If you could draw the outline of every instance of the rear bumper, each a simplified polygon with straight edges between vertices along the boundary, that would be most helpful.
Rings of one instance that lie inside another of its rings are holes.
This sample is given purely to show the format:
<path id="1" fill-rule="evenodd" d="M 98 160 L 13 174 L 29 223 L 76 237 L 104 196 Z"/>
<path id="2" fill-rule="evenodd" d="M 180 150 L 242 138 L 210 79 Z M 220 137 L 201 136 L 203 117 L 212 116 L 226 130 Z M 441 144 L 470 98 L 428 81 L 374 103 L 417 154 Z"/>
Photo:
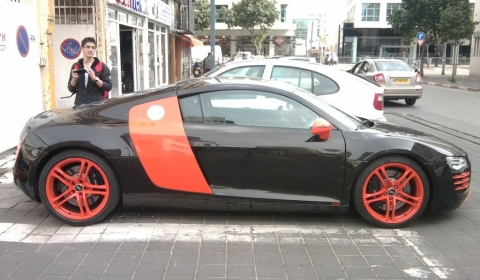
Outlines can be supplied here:
<path id="1" fill-rule="evenodd" d="M 411 98 L 418 99 L 422 97 L 423 89 L 424 88 L 420 85 L 416 85 L 413 87 L 385 87 L 384 90 L 384 99 L 386 100 Z"/>

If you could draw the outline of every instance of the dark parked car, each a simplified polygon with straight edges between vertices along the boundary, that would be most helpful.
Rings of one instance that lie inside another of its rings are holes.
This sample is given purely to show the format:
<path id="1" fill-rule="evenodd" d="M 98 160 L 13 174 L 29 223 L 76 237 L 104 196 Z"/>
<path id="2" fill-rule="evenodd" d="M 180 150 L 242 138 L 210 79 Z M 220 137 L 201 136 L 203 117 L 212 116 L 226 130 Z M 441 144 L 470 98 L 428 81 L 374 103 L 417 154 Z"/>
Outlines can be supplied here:
<path id="1" fill-rule="evenodd" d="M 124 198 L 123 202 L 144 201 L 159 203 L 161 197 L 169 197 L 173 194 L 184 195 L 186 199 L 219 200 L 232 202 L 247 201 L 250 209 L 255 210 L 258 205 L 295 205 L 295 209 L 312 209 L 324 211 L 346 211 L 351 204 L 365 220 L 377 226 L 391 228 L 404 226 L 426 211 L 445 211 L 457 208 L 466 200 L 470 192 L 471 170 L 468 155 L 457 146 L 419 131 L 387 123 L 376 123 L 366 120 L 362 121 L 337 109 L 311 93 L 285 83 L 251 78 L 214 77 L 187 80 L 159 89 L 141 92 L 71 109 L 58 109 L 46 111 L 31 118 L 22 132 L 14 169 L 15 184 L 34 200 L 42 202 L 51 215 L 68 224 L 82 226 L 96 223 L 107 217 Z"/>

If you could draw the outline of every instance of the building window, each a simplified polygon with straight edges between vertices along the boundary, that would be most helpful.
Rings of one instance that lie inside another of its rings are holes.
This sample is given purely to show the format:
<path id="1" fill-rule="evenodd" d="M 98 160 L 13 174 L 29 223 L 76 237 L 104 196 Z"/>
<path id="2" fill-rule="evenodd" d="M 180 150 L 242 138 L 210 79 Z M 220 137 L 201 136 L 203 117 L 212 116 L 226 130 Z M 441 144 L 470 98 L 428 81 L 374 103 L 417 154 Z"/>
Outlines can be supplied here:
<path id="1" fill-rule="evenodd" d="M 55 0 L 54 4 L 55 12 L 55 24 L 64 25 L 73 25 L 94 24 L 95 11 L 94 0 L 82 0 L 78 1 L 70 0 Z"/>
<path id="2" fill-rule="evenodd" d="M 388 21 L 389 16 L 395 11 L 395 10 L 400 9 L 402 4 L 400 3 L 388 3 L 387 6 L 386 20 Z"/>
<path id="3" fill-rule="evenodd" d="M 281 22 L 285 22 L 287 21 L 286 18 L 286 10 L 287 6 L 286 4 L 282 4 L 281 7 L 281 12 L 280 10 L 281 15 L 280 16 L 280 20 Z"/>
<path id="4" fill-rule="evenodd" d="M 217 23 L 225 23 L 225 13 L 223 9 L 223 8 L 228 9 L 228 6 L 224 5 L 216 5 L 216 12 L 218 16 L 216 20 Z"/>
<path id="5" fill-rule="evenodd" d="M 362 21 L 377 21 L 378 23 L 379 19 L 380 3 L 368 3 L 366 4 L 362 4 Z"/>

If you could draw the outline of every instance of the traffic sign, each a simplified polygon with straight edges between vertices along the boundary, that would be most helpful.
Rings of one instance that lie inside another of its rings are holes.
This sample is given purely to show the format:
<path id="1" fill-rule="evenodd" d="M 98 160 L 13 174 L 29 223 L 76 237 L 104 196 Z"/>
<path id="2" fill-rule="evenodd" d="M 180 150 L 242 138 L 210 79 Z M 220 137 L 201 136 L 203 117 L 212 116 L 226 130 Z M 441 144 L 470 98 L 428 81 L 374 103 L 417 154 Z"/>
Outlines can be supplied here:
<path id="1" fill-rule="evenodd" d="M 29 37 L 27 32 L 24 26 L 19 26 L 17 30 L 16 35 L 17 48 L 19 52 L 22 57 L 26 57 L 28 55 L 29 51 Z"/>
<path id="2" fill-rule="evenodd" d="M 63 56 L 68 59 L 75 59 L 79 56 L 81 52 L 81 48 L 80 43 L 76 40 L 72 38 L 68 38 L 63 41 L 60 46 L 60 51 Z"/>
<path id="3" fill-rule="evenodd" d="M 425 41 L 426 37 L 425 33 L 423 32 L 418 32 L 416 36 L 416 40 L 418 45 L 421 46 L 422 46 Z"/>
<path id="4" fill-rule="evenodd" d="M 280 43 L 281 45 L 284 41 L 282 37 L 277 37 L 275 40 L 276 43 L 280 45 Z"/>

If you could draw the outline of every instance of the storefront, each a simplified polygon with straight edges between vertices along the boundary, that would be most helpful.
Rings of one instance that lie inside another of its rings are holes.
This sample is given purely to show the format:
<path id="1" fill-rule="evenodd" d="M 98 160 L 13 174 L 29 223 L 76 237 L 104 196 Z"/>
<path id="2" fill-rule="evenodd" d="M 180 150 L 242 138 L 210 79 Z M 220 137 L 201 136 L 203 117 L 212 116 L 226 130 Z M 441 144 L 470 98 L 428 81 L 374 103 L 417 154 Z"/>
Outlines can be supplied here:
<path id="1" fill-rule="evenodd" d="M 111 69 L 113 85 L 111 96 L 113 97 L 132 92 L 157 87 L 169 83 L 169 61 L 168 57 L 169 49 L 168 36 L 172 18 L 172 11 L 167 0 L 148 0 L 142 1 L 143 5 L 138 1 L 109 0 L 107 8 L 106 40 L 107 62 Z"/>

